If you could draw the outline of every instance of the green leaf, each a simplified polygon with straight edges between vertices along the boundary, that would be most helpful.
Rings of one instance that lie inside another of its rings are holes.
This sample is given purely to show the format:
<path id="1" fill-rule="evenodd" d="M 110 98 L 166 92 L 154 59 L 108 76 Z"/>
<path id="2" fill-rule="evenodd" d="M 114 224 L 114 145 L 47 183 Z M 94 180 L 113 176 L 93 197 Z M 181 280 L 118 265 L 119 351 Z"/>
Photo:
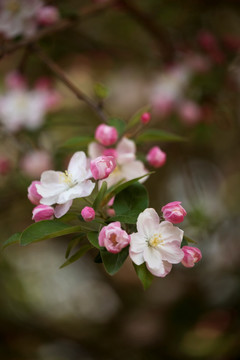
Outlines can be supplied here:
<path id="1" fill-rule="evenodd" d="M 100 245 L 99 247 L 98 238 L 98 234 L 100 233 L 96 232 L 89 232 L 87 235 L 89 241 L 92 245 L 98 249 L 101 249 Z"/>
<path id="2" fill-rule="evenodd" d="M 24 246 L 34 242 L 36 242 L 65 235 L 82 231 L 82 227 L 80 226 L 73 226 L 65 224 L 57 220 L 45 220 L 33 224 L 23 231 L 20 238 L 20 244 Z"/>
<path id="3" fill-rule="evenodd" d="M 154 173 L 155 172 L 150 172 L 144 175 L 133 179 L 126 182 L 119 184 L 121 185 L 112 186 L 110 191 L 107 191 L 107 194 L 103 201 L 101 205 L 103 206 L 107 204 L 111 199 L 114 195 L 115 196 L 122 191 L 131 185 L 137 182 L 141 179 Z"/>
<path id="4" fill-rule="evenodd" d="M 148 106 L 145 106 L 140 109 L 132 116 L 127 125 L 126 130 L 128 130 L 133 127 L 137 124 L 140 123 L 141 118 L 142 114 L 146 113 L 144 112 L 149 112 L 151 108 L 150 105 L 146 105 Z"/>
<path id="5" fill-rule="evenodd" d="M 2 250 L 11 245 L 15 244 L 20 243 L 20 241 L 21 233 L 19 232 L 14 234 L 4 242 L 2 246 Z"/>
<path id="6" fill-rule="evenodd" d="M 116 254 L 111 253 L 104 249 L 102 250 L 100 250 L 101 256 L 104 266 L 106 270 L 110 275 L 114 275 L 121 267 L 125 261 L 128 256 L 129 252 L 129 246 L 128 246 L 124 248 L 120 253 Z"/>
<path id="7" fill-rule="evenodd" d="M 107 98 L 109 94 L 109 90 L 104 84 L 100 83 L 96 83 L 94 86 L 94 91 L 96 95 L 98 98 L 103 100 L 103 99 Z"/>
<path id="8" fill-rule="evenodd" d="M 85 255 L 86 252 L 92 248 L 93 247 L 89 244 L 86 244 L 73 255 L 65 262 L 60 266 L 60 269 L 65 267 L 71 264 L 76 261 L 84 255 Z"/>
<path id="9" fill-rule="evenodd" d="M 85 234 L 81 234 L 80 236 L 75 237 L 70 241 L 69 241 L 67 249 L 65 255 L 66 260 L 69 256 L 72 249 L 77 246 L 82 239 Z"/>
<path id="10" fill-rule="evenodd" d="M 147 208 L 149 203 L 147 190 L 143 185 L 139 183 L 135 183 L 120 192 L 115 198 L 114 202 L 113 207 L 117 215 L 110 220 L 115 221 L 120 221 L 131 224 L 135 224 L 140 213 Z"/>
<path id="11" fill-rule="evenodd" d="M 150 273 L 145 264 L 146 263 L 140 264 L 142 265 L 137 265 L 133 263 L 135 270 L 137 274 L 137 275 L 142 283 L 145 291 L 151 284 L 154 278 L 154 276 Z"/>
<path id="12" fill-rule="evenodd" d="M 102 185 L 95 200 L 93 204 L 93 208 L 96 210 L 98 210 L 99 206 L 100 206 L 101 202 L 105 195 L 107 191 L 107 182 L 105 181 L 103 181 Z"/>
<path id="13" fill-rule="evenodd" d="M 125 120 L 124 122 L 123 120 L 116 118 L 110 118 L 108 122 L 110 126 L 112 126 L 116 128 L 118 132 L 119 137 L 124 133 L 126 126 Z"/>
<path id="14" fill-rule="evenodd" d="M 186 246 L 190 245 L 188 244 L 190 243 L 197 244 L 197 242 L 191 239 L 185 235 L 184 234 L 183 239 L 181 245 L 181 247 Z"/>
<path id="15" fill-rule="evenodd" d="M 94 138 L 89 136 L 78 136 L 80 137 L 75 137 L 68 140 L 62 145 L 62 147 L 71 149 L 76 150 L 76 149 L 78 150 L 87 146 L 90 142 L 94 140 Z"/>
<path id="16" fill-rule="evenodd" d="M 94 260 L 94 262 L 98 264 L 102 263 L 102 260 L 100 251 L 99 251 Z"/>
<path id="17" fill-rule="evenodd" d="M 157 129 L 151 129 L 147 130 L 138 136 L 136 140 L 136 143 L 149 142 L 159 141 L 168 142 L 182 141 L 186 141 L 187 140 L 178 135 L 165 131 Z"/>

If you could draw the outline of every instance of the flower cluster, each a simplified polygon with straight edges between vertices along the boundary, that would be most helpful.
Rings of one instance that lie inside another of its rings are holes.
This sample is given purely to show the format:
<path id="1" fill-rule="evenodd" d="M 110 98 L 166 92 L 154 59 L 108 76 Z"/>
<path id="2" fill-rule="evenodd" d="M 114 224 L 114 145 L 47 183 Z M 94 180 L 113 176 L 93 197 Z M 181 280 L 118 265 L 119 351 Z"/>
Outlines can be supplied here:
<path id="1" fill-rule="evenodd" d="M 179 201 L 170 202 L 161 208 L 161 219 L 155 210 L 141 203 L 147 204 L 146 191 L 141 183 L 148 177 L 148 173 L 143 162 L 136 158 L 136 143 L 124 135 L 120 136 L 117 129 L 113 126 L 102 124 L 95 131 L 95 141 L 90 143 L 88 148 L 89 159 L 82 150 L 74 153 L 65 172 L 49 170 L 42 173 L 40 181 L 36 180 L 32 182 L 28 189 L 28 198 L 35 205 L 32 218 L 37 223 L 43 220 L 52 220 L 56 218 L 60 218 L 70 210 L 71 214 L 75 214 L 82 224 L 81 232 L 85 232 L 88 239 L 93 246 L 99 250 L 99 255 L 106 269 L 112 275 L 116 267 L 120 267 L 128 255 L 135 266 L 137 273 L 140 267 L 147 277 L 151 274 L 158 277 L 165 277 L 171 270 L 173 264 L 181 263 L 186 267 L 193 267 L 201 258 L 201 250 L 189 246 L 183 238 L 183 231 L 174 225 L 182 222 L 187 214 Z M 146 156 L 147 161 L 156 168 L 162 166 L 166 160 L 166 155 L 155 145 Z M 151 116 L 145 114 L 138 119 L 144 126 Z M 86 222 L 90 228 L 86 228 Z M 135 233 L 132 225 L 136 229 Z"/>
<path id="2" fill-rule="evenodd" d="M 53 6 L 44 6 L 42 0 L 2 0 L 0 3 L 0 31 L 6 38 L 10 39 L 19 36 L 31 37 L 36 31 L 39 26 L 49 26 L 53 24 L 59 20 L 59 13 L 57 9 Z"/>

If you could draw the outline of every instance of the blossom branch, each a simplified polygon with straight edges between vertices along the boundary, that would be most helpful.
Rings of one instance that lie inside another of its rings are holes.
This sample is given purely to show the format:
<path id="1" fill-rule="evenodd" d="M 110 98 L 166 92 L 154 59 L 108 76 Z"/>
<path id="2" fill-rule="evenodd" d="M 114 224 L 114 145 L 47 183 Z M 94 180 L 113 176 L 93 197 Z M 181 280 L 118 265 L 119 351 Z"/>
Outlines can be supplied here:
<path id="1" fill-rule="evenodd" d="M 71 81 L 65 74 L 59 66 L 53 61 L 48 56 L 40 47 L 35 44 L 33 46 L 32 44 L 32 49 L 36 52 L 38 56 L 47 66 L 55 75 L 58 78 L 73 92 L 78 99 L 84 101 L 101 119 L 105 122 L 107 122 L 107 117 L 101 108 L 90 98 L 84 93 L 74 84 Z"/>

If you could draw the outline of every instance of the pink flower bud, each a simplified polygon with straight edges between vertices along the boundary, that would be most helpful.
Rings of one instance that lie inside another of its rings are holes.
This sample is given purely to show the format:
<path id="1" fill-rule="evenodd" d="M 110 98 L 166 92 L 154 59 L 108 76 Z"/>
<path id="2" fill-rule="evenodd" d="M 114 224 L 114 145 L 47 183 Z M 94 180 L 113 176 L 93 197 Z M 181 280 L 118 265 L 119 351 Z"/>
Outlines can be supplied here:
<path id="1" fill-rule="evenodd" d="M 147 124 L 150 122 L 151 118 L 151 117 L 150 113 L 146 112 L 147 113 L 143 113 L 141 117 L 141 120 L 142 124 L 146 125 Z"/>
<path id="2" fill-rule="evenodd" d="M 95 137 L 102 145 L 107 146 L 113 145 L 117 140 L 118 138 L 118 133 L 115 127 L 110 126 L 103 124 L 102 124 L 98 126 L 95 133 Z"/>
<path id="3" fill-rule="evenodd" d="M 178 201 L 173 201 L 175 202 L 171 202 L 162 207 L 163 216 L 165 220 L 170 222 L 174 224 L 177 224 L 183 221 L 185 216 L 187 215 L 187 213 L 184 208 L 180 205 L 182 203 Z"/>
<path id="4" fill-rule="evenodd" d="M 11 165 L 9 159 L 4 156 L 1 156 L 0 159 L 0 175 L 4 175 L 8 174 L 11 169 Z"/>
<path id="5" fill-rule="evenodd" d="M 118 154 L 116 150 L 117 149 L 111 148 L 107 148 L 109 149 L 104 149 L 103 154 L 105 156 L 114 156 L 112 157 L 117 158 Z"/>
<path id="6" fill-rule="evenodd" d="M 37 191 L 36 185 L 39 184 L 41 184 L 40 181 L 33 181 L 29 187 L 28 188 L 28 199 L 35 205 L 39 205 L 40 203 L 40 201 L 42 197 Z"/>
<path id="7" fill-rule="evenodd" d="M 48 90 L 52 89 L 52 80 L 48 77 L 44 76 L 39 78 L 38 79 L 35 84 L 35 89 L 42 90 Z"/>
<path id="8" fill-rule="evenodd" d="M 89 222 L 90 222 L 95 219 L 95 212 L 93 208 L 91 207 L 87 207 L 87 206 L 83 208 L 81 212 L 82 218 L 83 216 L 84 221 Z"/>
<path id="9" fill-rule="evenodd" d="M 22 74 L 17 71 L 13 71 L 13 72 L 8 73 L 5 78 L 5 83 L 8 88 L 12 90 L 20 90 L 25 88 L 26 86 L 26 80 Z"/>
<path id="10" fill-rule="evenodd" d="M 45 6 L 41 8 L 40 8 L 37 15 L 37 19 L 39 24 L 43 26 L 47 26 L 52 25 L 58 21 L 60 17 L 59 12 L 57 8 L 53 6 Z"/>
<path id="11" fill-rule="evenodd" d="M 38 205 L 33 209 L 32 214 L 33 214 L 32 219 L 36 222 L 44 220 L 52 220 L 54 217 L 54 208 L 50 206 L 46 205 Z"/>
<path id="12" fill-rule="evenodd" d="M 99 245 L 106 248 L 109 252 L 114 253 L 118 253 L 125 247 L 129 245 L 130 241 L 130 237 L 125 231 L 121 229 L 121 225 L 120 222 L 114 222 L 102 228 L 101 232 L 100 230 L 98 241 L 99 239 Z"/>
<path id="13" fill-rule="evenodd" d="M 147 155 L 147 160 L 149 163 L 151 165 L 156 168 L 158 168 L 164 165 L 166 161 L 166 153 L 161 150 L 158 146 L 154 146 L 156 147 L 151 148 Z"/>
<path id="14" fill-rule="evenodd" d="M 110 156 L 101 156 L 91 161 L 90 166 L 91 171 L 93 176 L 95 180 L 99 180 L 107 178 L 114 169 L 115 169 L 116 165 L 116 161 L 114 157 Z"/>
<path id="15" fill-rule="evenodd" d="M 181 263 L 186 267 L 190 268 L 194 266 L 194 265 L 202 259 L 202 254 L 200 250 L 201 249 L 195 248 L 197 247 L 183 246 L 182 249 L 184 253 L 184 255 L 183 259 Z"/>

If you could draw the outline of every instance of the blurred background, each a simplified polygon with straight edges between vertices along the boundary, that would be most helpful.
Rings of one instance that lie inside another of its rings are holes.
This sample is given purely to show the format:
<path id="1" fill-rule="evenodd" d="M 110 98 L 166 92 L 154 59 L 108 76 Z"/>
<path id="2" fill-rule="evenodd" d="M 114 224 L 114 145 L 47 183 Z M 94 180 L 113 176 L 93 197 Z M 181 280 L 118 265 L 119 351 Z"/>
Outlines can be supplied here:
<path id="1" fill-rule="evenodd" d="M 126 359 L 137 360 L 192 359 L 231 360 L 240 358 L 240 220 L 239 216 L 240 188 L 240 117 L 239 98 L 240 76 L 240 1 L 135 0 L 113 2 L 61 0 L 50 3 L 58 7 L 62 18 L 72 19 L 74 25 L 43 38 L 38 43 L 79 88 L 97 101 L 101 101 L 100 88 L 104 93 L 104 108 L 107 114 L 127 121 L 140 107 L 151 105 L 152 119 L 149 126 L 170 131 L 186 138 L 186 142 L 157 144 L 167 153 L 167 163 L 148 179 L 146 186 L 150 195 L 150 206 L 160 212 L 162 206 L 171 201 L 180 200 L 188 214 L 182 226 L 188 236 L 196 241 L 203 254 L 203 260 L 192 269 L 186 269 L 180 264 L 164 279 L 156 279 L 145 293 L 129 260 L 115 277 L 108 276 L 100 264 L 95 264 L 88 255 L 72 265 L 60 270 L 69 238 L 60 238 L 25 247 L 11 246 L 0 256 L 0 358 L 8 360 L 63 360 Z M 41 119 L 35 119 L 37 126 L 8 127 L 1 118 L 0 164 L 1 242 L 32 223 L 31 216 L 32 206 L 27 198 L 27 188 L 32 180 L 38 179 L 43 170 L 51 168 L 64 170 L 69 157 L 77 149 L 62 146 L 71 136 L 92 135 L 100 121 L 93 111 L 81 102 L 54 76 L 33 51 L 29 50 L 27 56 L 22 48 L 0 59 L 0 108 L 11 91 L 8 74 L 19 67 L 26 78 L 25 91 L 42 93 L 51 90 L 52 103 L 41 112 Z M 98 2 L 107 7 L 77 22 L 76 17 L 86 7 L 96 6 Z M 10 101 L 9 118 L 14 119 L 21 111 L 23 104 L 21 100 L 15 108 Z M 143 159 L 151 144 L 138 146 L 139 158 Z M 40 113 L 41 106 L 37 105 L 29 111 Z"/>

